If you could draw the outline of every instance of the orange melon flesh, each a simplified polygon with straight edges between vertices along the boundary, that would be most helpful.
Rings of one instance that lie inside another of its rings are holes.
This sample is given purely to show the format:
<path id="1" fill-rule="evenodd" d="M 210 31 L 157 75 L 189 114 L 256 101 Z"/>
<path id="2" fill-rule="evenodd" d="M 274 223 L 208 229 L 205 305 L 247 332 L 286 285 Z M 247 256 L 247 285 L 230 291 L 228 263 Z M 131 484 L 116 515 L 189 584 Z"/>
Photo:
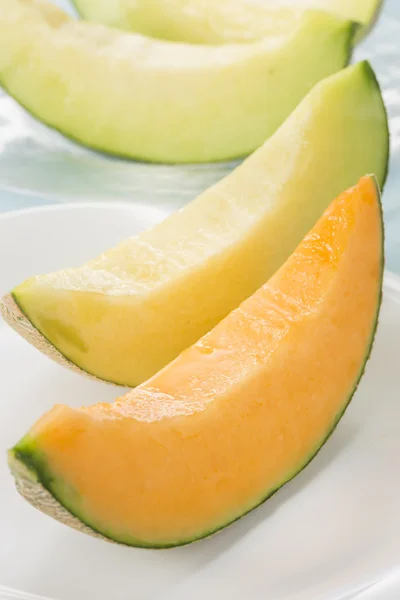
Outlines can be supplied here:
<path id="1" fill-rule="evenodd" d="M 354 187 L 337 198 L 279 271 L 261 288 L 204 337 L 148 381 L 111 404 L 100 404 L 76 410 L 59 404 L 46 414 L 11 452 L 10 464 L 24 462 L 58 501 L 91 528 L 116 541 L 139 546 L 162 547 L 186 543 L 220 529 L 258 505 L 303 468 L 315 454 L 332 431 L 351 398 L 367 360 L 374 335 L 380 303 L 383 264 L 381 207 L 375 179 L 366 176 Z"/>

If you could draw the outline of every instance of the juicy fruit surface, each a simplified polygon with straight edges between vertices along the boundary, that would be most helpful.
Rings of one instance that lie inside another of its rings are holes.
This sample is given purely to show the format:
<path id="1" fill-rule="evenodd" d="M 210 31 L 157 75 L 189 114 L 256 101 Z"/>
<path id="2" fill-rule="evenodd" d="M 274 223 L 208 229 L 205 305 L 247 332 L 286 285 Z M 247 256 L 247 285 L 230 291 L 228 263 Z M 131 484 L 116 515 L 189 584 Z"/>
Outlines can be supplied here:
<path id="1" fill-rule="evenodd" d="M 382 218 L 378 191 L 374 179 L 367 177 L 335 201 L 280 270 L 259 290 L 204 337 L 146 383 L 110 404 L 100 404 L 78 410 L 59 405 L 46 414 L 11 452 L 10 464 L 25 463 L 57 500 L 89 526 L 112 539 L 128 544 L 156 547 L 178 545 L 206 535 L 232 522 L 264 500 L 305 466 L 330 434 L 351 398 L 369 355 L 379 311 L 383 269 Z"/>
<path id="2" fill-rule="evenodd" d="M 124 0 L 117 2 L 113 0 L 76 0 L 75 4 L 81 14 L 85 19 L 123 29 L 138 32 L 155 38 L 190 43 L 216 45 L 230 43 L 242 43 L 254 41 L 264 37 L 273 36 L 291 29 L 302 16 L 302 11 L 294 10 L 289 7 L 282 7 L 245 3 L 241 0 L 220 0 L 216 3 L 205 0 Z"/>
<path id="3" fill-rule="evenodd" d="M 85 19 L 126 30 L 134 31 L 160 39 L 192 43 L 209 44 L 239 43 L 252 41 L 268 36 L 274 36 L 279 32 L 284 32 L 291 28 L 301 17 L 303 11 L 311 7 L 328 11 L 363 24 L 363 30 L 368 30 L 379 10 L 383 0 L 305 0 L 296 6 L 289 6 L 290 2 L 285 3 L 265 1 L 259 4 L 237 0 L 176 0 L 75 0 L 76 7 Z"/>
<path id="4" fill-rule="evenodd" d="M 8 92 L 30 112 L 48 125 L 89 147 L 117 155 L 156 162 L 197 162 L 223 160 L 246 155 L 262 144 L 277 128 L 317 81 L 339 70 L 347 63 L 355 27 L 351 22 L 322 12 L 307 13 L 290 31 L 266 40 L 244 45 L 202 46 L 165 42 L 86 22 L 75 21 L 43 0 L 0 0 L 0 82 Z"/>
<path id="5" fill-rule="evenodd" d="M 385 112 L 378 87 L 368 63 L 360 63 L 320 83 L 301 104 L 273 137 L 237 169 L 182 210 L 172 215 L 161 224 L 137 237 L 131 239 L 81 267 L 33 278 L 14 289 L 13 294 L 19 306 L 36 328 L 65 356 L 82 369 L 106 380 L 131 386 L 137 385 L 153 374 L 210 329 L 269 278 L 282 264 L 336 195 L 357 181 L 364 173 L 375 173 L 382 186 L 385 177 L 388 153 L 388 136 Z"/>

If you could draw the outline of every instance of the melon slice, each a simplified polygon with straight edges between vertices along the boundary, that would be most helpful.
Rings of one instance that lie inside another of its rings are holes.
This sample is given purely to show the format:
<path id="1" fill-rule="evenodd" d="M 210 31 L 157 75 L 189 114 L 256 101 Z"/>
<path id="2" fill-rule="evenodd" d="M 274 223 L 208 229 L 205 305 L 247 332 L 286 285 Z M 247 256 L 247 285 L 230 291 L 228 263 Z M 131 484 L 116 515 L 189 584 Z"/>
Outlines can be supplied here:
<path id="1" fill-rule="evenodd" d="M 255 43 L 212 47 L 159 41 L 136 34 L 125 33 L 100 25 L 76 21 L 44 0 L 0 0 L 0 84 L 27 110 L 48 125 L 89 147 L 117 155 L 155 162 L 184 163 L 223 160 L 246 155 L 262 144 L 277 128 L 316 82 L 342 68 L 348 61 L 355 25 L 350 21 L 319 11 L 307 12 L 290 31 Z"/>
<path id="2" fill-rule="evenodd" d="M 351 398 L 364 369 L 374 337 L 380 303 L 383 270 L 382 219 L 378 188 L 373 178 L 366 177 L 336 200 L 272 279 L 223 320 L 214 329 L 147 382 L 109 405 L 104 403 L 80 409 L 57 405 L 40 420 L 10 452 L 10 465 L 22 494 L 37 507 L 70 525 L 128 545 L 158 547 L 181 545 L 205 536 L 225 526 L 257 506 L 298 473 L 317 452 L 336 425 Z"/>
<path id="3" fill-rule="evenodd" d="M 182 210 L 151 230 L 124 242 L 83 266 L 29 279 L 14 289 L 12 295 L 3 299 L 2 308 L 6 320 L 37 347 L 57 360 L 108 381 L 132 387 L 147 379 L 210 329 L 269 278 L 282 264 L 336 195 L 343 189 L 355 184 L 362 175 L 369 172 L 376 174 L 381 185 L 385 178 L 388 156 L 388 135 L 385 111 L 375 78 L 368 63 L 360 63 L 320 83 L 267 143 L 237 169 Z"/>
<path id="4" fill-rule="evenodd" d="M 248 42 L 287 31 L 300 19 L 303 12 L 310 8 L 321 9 L 362 24 L 356 36 L 357 41 L 366 34 L 378 16 L 383 0 L 301 0 L 290 5 L 290 0 L 264 0 L 258 3 L 238 0 L 165 0 L 74 0 L 77 9 L 84 19 L 166 40 L 211 45 Z"/>

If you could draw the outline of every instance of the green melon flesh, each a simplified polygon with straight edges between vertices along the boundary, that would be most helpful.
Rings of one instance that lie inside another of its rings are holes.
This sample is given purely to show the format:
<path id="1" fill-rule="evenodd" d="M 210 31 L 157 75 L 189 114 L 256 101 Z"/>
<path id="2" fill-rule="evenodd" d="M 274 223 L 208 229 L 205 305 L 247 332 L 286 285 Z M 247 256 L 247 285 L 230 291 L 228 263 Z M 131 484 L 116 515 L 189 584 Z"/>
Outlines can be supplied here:
<path id="1" fill-rule="evenodd" d="M 84 19 L 165 40 L 204 44 L 244 43 L 289 30 L 305 9 L 314 8 L 327 11 L 360 23 L 361 27 L 357 35 L 357 41 L 366 34 L 376 20 L 383 0 L 305 0 L 290 7 L 290 0 L 285 2 L 264 0 L 262 3 L 246 2 L 239 0 L 74 0 L 75 7 Z"/>
<path id="2" fill-rule="evenodd" d="M 258 288 L 280 267 L 331 201 L 340 191 L 354 184 L 364 173 L 375 173 L 381 186 L 385 181 L 388 159 L 388 133 L 386 115 L 379 88 L 369 64 L 364 62 L 348 68 L 318 84 L 270 140 L 229 175 L 185 207 L 154 228 L 126 241 L 80 267 L 30 278 L 13 290 L 13 297 L 30 322 L 64 357 L 84 371 L 111 382 L 134 386 L 147 379 L 214 326 L 236 306 Z M 11 323 L 32 342 L 31 328 L 18 327 L 19 319 Z"/>
<path id="3" fill-rule="evenodd" d="M 16 100 L 41 121 L 85 145 L 111 154 L 155 162 L 184 163 L 225 160 L 246 155 L 262 144 L 278 127 L 315 83 L 340 69 L 347 63 L 355 30 L 354 23 L 320 11 L 309 11 L 286 33 L 250 44 L 202 46 L 161 41 L 86 22 L 75 21 L 44 0 L 0 0 L 0 83 Z"/>

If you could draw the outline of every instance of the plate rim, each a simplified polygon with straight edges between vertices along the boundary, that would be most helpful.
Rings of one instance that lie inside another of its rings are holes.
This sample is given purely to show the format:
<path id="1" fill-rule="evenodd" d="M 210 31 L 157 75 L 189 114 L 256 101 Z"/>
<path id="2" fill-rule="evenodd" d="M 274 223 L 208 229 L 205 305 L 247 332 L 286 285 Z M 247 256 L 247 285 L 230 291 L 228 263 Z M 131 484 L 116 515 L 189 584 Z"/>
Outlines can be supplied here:
<path id="1" fill-rule="evenodd" d="M 13 209 L 2 212 L 0 210 L 0 222 L 11 220 L 22 216 L 45 212 L 61 212 L 64 210 L 80 208 L 85 209 L 107 209 L 118 208 L 131 210 L 144 208 L 144 206 L 152 211 L 163 213 L 167 216 L 170 214 L 167 210 L 157 205 L 153 206 L 146 203 L 142 203 L 131 201 L 122 201 L 118 200 L 112 201 L 93 201 L 77 202 L 54 202 L 50 204 L 36 205 L 31 207 L 27 207 L 19 209 Z"/>

